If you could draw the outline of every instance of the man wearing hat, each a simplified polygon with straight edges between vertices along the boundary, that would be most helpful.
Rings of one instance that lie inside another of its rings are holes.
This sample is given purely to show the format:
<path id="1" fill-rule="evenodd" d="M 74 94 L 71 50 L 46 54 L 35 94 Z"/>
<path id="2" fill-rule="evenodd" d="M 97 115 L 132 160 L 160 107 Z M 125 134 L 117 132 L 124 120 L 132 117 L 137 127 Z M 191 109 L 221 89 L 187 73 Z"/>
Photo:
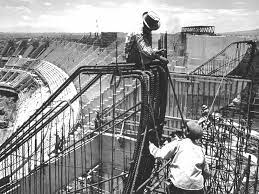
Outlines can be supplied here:
<path id="1" fill-rule="evenodd" d="M 168 176 L 172 184 L 168 187 L 168 193 L 177 194 L 204 194 L 203 186 L 204 188 L 204 177 L 209 176 L 208 166 L 206 162 L 204 153 L 202 149 L 195 141 L 201 138 L 203 134 L 203 130 L 199 125 L 197 121 L 190 120 L 187 124 L 187 128 L 185 132 L 186 138 L 172 141 L 164 146 L 160 149 L 150 142 L 149 148 L 150 152 L 155 158 L 162 159 L 172 159 L 169 169 L 169 174 Z"/>
<path id="2" fill-rule="evenodd" d="M 143 18 L 143 25 L 141 33 L 133 33 L 129 34 L 126 38 L 125 52 L 126 58 L 126 62 L 131 63 L 136 63 L 137 67 L 141 67 L 143 68 L 146 64 L 150 64 L 153 60 L 157 59 L 167 64 L 168 60 L 162 57 L 160 57 L 164 54 L 165 50 L 164 49 L 158 50 L 152 48 L 152 31 L 155 30 L 159 29 L 160 25 L 160 20 L 157 14 L 151 11 L 149 12 L 144 12 L 142 16 Z"/>

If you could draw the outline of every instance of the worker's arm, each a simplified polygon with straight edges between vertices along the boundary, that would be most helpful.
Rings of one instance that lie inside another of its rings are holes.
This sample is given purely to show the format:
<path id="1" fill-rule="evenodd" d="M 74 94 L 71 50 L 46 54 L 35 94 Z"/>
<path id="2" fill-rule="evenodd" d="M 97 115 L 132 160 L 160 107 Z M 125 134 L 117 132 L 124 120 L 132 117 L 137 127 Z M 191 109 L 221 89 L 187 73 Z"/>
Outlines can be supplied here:
<path id="1" fill-rule="evenodd" d="M 145 41 L 143 36 L 139 35 L 136 36 L 137 45 L 139 52 L 145 55 L 146 56 L 151 58 L 154 59 L 156 58 L 155 53 L 151 46 L 152 45 L 147 44 L 147 42 Z"/>
<path id="2" fill-rule="evenodd" d="M 163 56 L 165 56 L 166 52 L 166 49 L 158 49 L 160 50 L 156 50 L 155 52 L 160 55 Z"/>
<path id="3" fill-rule="evenodd" d="M 149 148 L 151 155 L 152 155 L 156 158 L 161 159 L 168 159 L 172 157 L 175 153 L 177 149 L 178 145 L 178 140 L 174 140 L 176 141 L 173 141 L 167 144 L 160 149 L 155 146 L 154 144 L 150 142 L 149 147 Z"/>
<path id="4" fill-rule="evenodd" d="M 160 53 L 159 55 L 159 51 L 152 48 L 151 45 L 148 44 L 145 40 L 143 36 L 137 35 L 136 37 L 137 45 L 139 52 L 148 57 L 154 59 L 159 59 Z"/>

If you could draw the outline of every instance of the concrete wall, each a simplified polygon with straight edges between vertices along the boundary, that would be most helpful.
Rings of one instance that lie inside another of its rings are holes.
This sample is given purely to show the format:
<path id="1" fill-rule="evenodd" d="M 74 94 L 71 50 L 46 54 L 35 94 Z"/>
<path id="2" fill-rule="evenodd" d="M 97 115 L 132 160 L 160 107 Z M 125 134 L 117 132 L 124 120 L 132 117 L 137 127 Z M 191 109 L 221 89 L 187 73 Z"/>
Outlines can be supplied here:
<path id="1" fill-rule="evenodd" d="M 134 151 L 135 143 L 135 139 L 130 138 L 122 135 L 122 144 L 118 142 L 116 137 L 112 137 L 112 134 L 106 133 L 99 138 L 95 138 L 89 143 L 82 144 L 77 145 L 75 151 L 71 150 L 71 152 L 65 154 L 53 159 L 50 164 L 47 164 L 39 170 L 29 175 L 20 182 L 17 193 L 40 194 L 48 194 L 58 192 L 58 190 L 74 181 L 76 177 L 83 176 L 81 175 L 87 172 L 83 170 L 90 169 L 101 161 L 102 161 L 102 173 L 108 177 L 106 178 L 110 178 L 112 169 L 113 167 L 113 176 L 121 174 L 126 167 L 128 171 L 130 160 Z M 114 144 L 112 146 L 113 138 L 115 138 Z M 112 149 L 114 149 L 114 154 L 112 157 Z M 100 147 L 102 149 L 101 154 L 100 151 Z"/>
<path id="2" fill-rule="evenodd" d="M 187 54 L 189 59 L 194 58 L 202 63 L 214 56 L 221 51 L 226 47 L 233 42 L 245 40 L 246 39 L 245 37 L 237 36 L 217 36 L 197 35 L 187 35 L 187 47 L 186 52 Z"/>
<path id="3" fill-rule="evenodd" d="M 90 143 L 84 144 L 82 148 L 80 146 L 70 152 L 52 160 L 50 164 L 47 164 L 36 172 L 35 171 L 31 174 L 25 178 L 21 180 L 17 193 L 40 194 L 44 193 L 45 194 L 55 193 L 60 189 L 71 182 L 77 177 L 82 176 L 83 172 L 83 169 L 91 169 L 91 163 L 94 167 L 99 161 L 99 153 L 95 152 L 93 153 L 91 148 L 93 147 L 98 150 L 99 144 L 98 138 L 96 138 Z M 89 156 L 92 155 L 92 162 Z"/>

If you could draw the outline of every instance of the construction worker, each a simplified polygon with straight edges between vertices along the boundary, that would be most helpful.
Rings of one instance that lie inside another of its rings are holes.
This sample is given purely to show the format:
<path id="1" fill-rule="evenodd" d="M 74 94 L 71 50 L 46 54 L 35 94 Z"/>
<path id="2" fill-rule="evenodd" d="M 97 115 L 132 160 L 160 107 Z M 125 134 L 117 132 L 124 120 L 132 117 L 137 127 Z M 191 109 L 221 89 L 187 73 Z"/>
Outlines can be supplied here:
<path id="1" fill-rule="evenodd" d="M 202 108 L 201 113 L 202 117 L 206 116 L 207 117 L 209 113 L 209 109 L 208 109 L 207 105 L 202 105 Z"/>
<path id="2" fill-rule="evenodd" d="M 209 114 L 209 110 L 207 106 L 208 105 L 202 105 L 201 110 L 201 117 L 198 121 L 199 125 L 203 127 L 204 128 L 205 128 L 210 124 L 210 120 L 208 118 Z"/>
<path id="3" fill-rule="evenodd" d="M 96 114 L 96 118 L 94 120 L 95 125 L 95 129 L 99 128 L 101 126 L 107 122 L 111 121 L 112 119 L 112 117 L 111 116 L 107 116 L 105 117 L 104 115 L 102 119 L 101 116 L 101 115 L 99 111 L 97 111 Z"/>
<path id="4" fill-rule="evenodd" d="M 208 166 L 206 162 L 204 153 L 201 147 L 197 145 L 196 140 L 201 138 L 203 134 L 203 130 L 199 125 L 197 121 L 192 121 L 187 122 L 187 129 L 185 130 L 185 134 L 186 138 L 182 139 L 175 140 L 165 145 L 160 149 L 150 142 L 149 147 L 150 152 L 155 158 L 162 159 L 171 159 L 169 174 L 168 176 L 171 182 L 170 186 L 167 189 L 167 193 L 172 194 L 204 194 L 204 177 L 207 177 L 209 175 Z"/>
<path id="5" fill-rule="evenodd" d="M 82 128 L 83 127 L 81 122 L 79 121 L 78 120 L 74 127 L 72 127 L 71 131 L 67 134 L 70 135 L 76 134 L 75 133 L 77 130 Z"/>
<path id="6" fill-rule="evenodd" d="M 56 134 L 53 135 L 56 137 L 55 147 L 53 151 L 52 151 L 48 154 L 49 156 L 53 153 L 56 155 L 54 156 L 58 156 L 58 155 L 63 149 L 63 147 L 65 142 L 65 138 L 63 135 L 62 138 L 59 136 L 60 135 L 56 133 Z"/>
<path id="7" fill-rule="evenodd" d="M 143 20 L 143 24 L 142 29 L 140 33 L 129 33 L 127 37 L 126 38 L 125 52 L 126 58 L 126 62 L 131 63 L 135 63 L 138 68 L 145 68 L 145 65 L 149 64 L 153 62 L 153 60 L 157 59 L 161 61 L 166 64 L 169 63 L 167 59 L 162 57 L 163 54 L 164 56 L 165 50 L 163 49 L 160 50 L 152 49 L 152 31 L 159 29 L 160 25 L 160 19 L 157 14 L 151 11 L 149 12 L 144 12 L 142 16 Z"/>

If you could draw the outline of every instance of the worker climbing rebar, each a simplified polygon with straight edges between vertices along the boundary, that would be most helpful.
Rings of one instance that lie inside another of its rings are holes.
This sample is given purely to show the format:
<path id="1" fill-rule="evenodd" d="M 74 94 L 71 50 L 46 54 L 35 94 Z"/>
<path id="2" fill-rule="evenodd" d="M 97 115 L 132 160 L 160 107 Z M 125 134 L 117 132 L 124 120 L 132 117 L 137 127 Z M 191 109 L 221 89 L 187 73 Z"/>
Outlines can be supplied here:
<path id="1" fill-rule="evenodd" d="M 205 155 L 202 149 L 195 141 L 199 139 L 203 136 L 203 130 L 199 125 L 197 121 L 192 121 L 187 122 L 187 129 L 185 129 L 185 134 L 186 138 L 182 139 L 177 139 L 165 145 L 160 149 L 150 142 L 149 147 L 150 152 L 155 158 L 160 159 L 171 159 L 170 168 L 168 176 L 171 182 L 167 189 L 167 193 L 172 194 L 204 194 L 204 179 L 210 175 L 209 169 L 205 159 Z"/>

